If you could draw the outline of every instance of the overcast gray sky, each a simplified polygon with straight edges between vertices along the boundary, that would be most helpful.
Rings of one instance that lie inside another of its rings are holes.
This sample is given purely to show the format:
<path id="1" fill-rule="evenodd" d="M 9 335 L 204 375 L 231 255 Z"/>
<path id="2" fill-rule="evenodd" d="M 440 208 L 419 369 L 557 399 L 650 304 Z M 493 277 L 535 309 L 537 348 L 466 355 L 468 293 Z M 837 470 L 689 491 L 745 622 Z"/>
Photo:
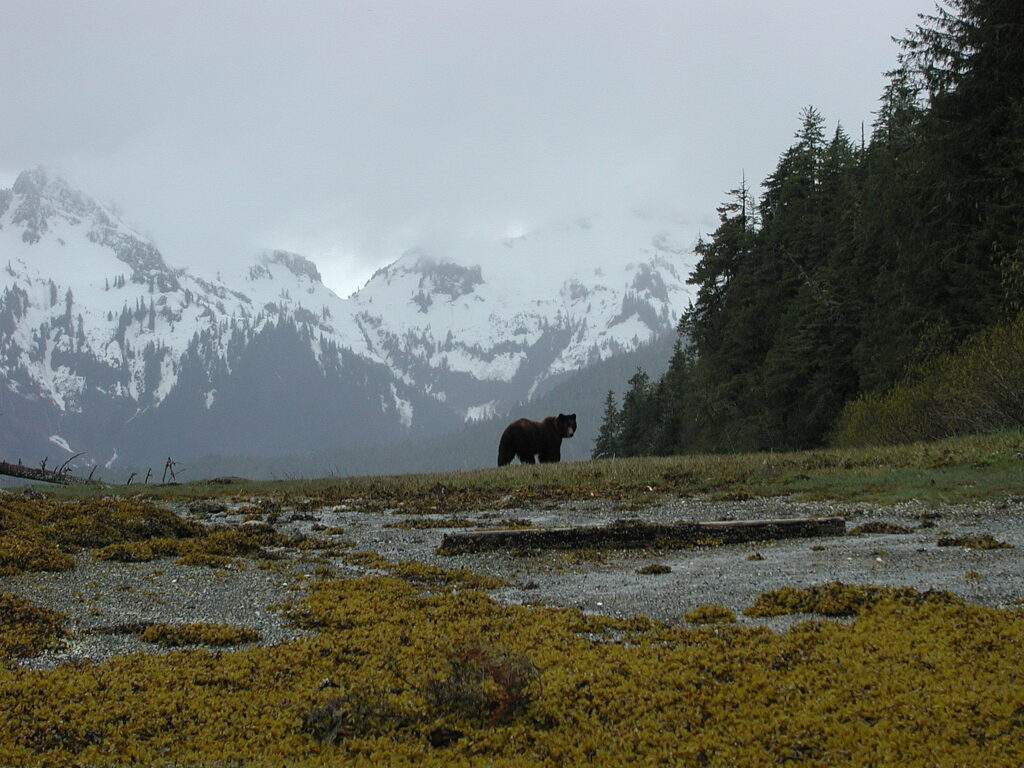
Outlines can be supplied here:
<path id="1" fill-rule="evenodd" d="M 120 207 L 128 221 L 155 239 L 172 265 L 191 266 L 246 260 L 261 246 L 293 249 L 317 261 L 328 285 L 345 296 L 377 268 L 420 242 L 527 228 L 552 218 L 643 206 L 672 211 L 706 233 L 715 225 L 715 208 L 744 173 L 756 184 L 770 172 L 798 127 L 798 112 L 809 104 L 856 137 L 871 115 L 898 50 L 893 40 L 935 6 L 930 0 L 421 0 L 172 0 L 1 0 L 0 13 L 0 186 L 7 187 L 19 171 L 41 164 L 63 171 L 73 185 Z"/>

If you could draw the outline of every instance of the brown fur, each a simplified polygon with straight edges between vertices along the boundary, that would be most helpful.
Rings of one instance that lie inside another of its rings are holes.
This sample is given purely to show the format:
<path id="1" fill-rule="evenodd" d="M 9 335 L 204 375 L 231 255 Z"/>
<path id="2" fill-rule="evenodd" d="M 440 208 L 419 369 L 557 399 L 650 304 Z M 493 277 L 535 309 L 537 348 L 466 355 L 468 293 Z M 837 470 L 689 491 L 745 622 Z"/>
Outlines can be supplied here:
<path id="1" fill-rule="evenodd" d="M 518 457 L 521 463 L 535 463 L 538 456 L 541 463 L 560 462 L 560 446 L 563 438 L 571 438 L 576 430 L 576 414 L 560 414 L 556 417 L 548 417 L 539 422 L 523 418 L 515 421 L 506 427 L 500 439 L 498 455 L 498 466 L 508 465 L 514 457 Z"/>

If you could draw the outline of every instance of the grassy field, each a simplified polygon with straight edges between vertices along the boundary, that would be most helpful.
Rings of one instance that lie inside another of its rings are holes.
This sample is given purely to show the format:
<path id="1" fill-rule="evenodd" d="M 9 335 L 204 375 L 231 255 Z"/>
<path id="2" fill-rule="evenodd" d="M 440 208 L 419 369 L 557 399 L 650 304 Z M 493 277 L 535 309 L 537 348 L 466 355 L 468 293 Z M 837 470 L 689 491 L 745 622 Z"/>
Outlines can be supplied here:
<path id="1" fill-rule="evenodd" d="M 487 595 L 488 579 L 407 566 L 384 575 L 347 577 L 324 563 L 290 604 L 275 607 L 306 636 L 273 646 L 221 647 L 229 627 L 159 627 L 163 636 L 217 637 L 207 648 L 140 653 L 42 671 L 17 663 L 70 633 L 60 614 L 8 593 L 0 596 L 0 766 L 321 766 L 440 765 L 495 766 L 628 765 L 700 766 L 1020 766 L 1024 758 L 1024 612 L 971 605 L 948 593 L 834 585 L 764 594 L 746 610 L 749 616 L 800 610 L 812 618 L 783 633 L 737 623 L 711 604 L 684 622 L 615 619 L 537 605 L 504 606 Z M 238 558 L 256 568 L 264 548 L 285 543 L 268 525 L 214 532 L 180 519 L 159 502 L 225 496 L 238 503 L 300 509 L 322 504 L 356 504 L 365 509 L 452 513 L 463 510 L 606 497 L 637 507 L 668 495 L 697 494 L 726 499 L 772 495 L 882 502 L 917 499 L 938 503 L 1007 498 L 1024 493 L 1024 434 L 1017 432 L 924 445 L 786 454 L 615 460 L 446 474 L 258 483 L 241 481 L 119 488 L 62 488 L 40 496 L 15 491 L 0 496 L 0 565 L 28 580 L 35 569 L 74 568 L 75 553 Z M 329 557 L 312 541 L 306 555 L 329 564 Z"/>
<path id="2" fill-rule="evenodd" d="M 453 510 L 464 504 L 507 506 L 539 500 L 568 500 L 597 496 L 641 504 L 655 500 L 662 494 L 685 495 L 702 494 L 722 500 L 787 495 L 803 500 L 825 499 L 887 503 L 916 499 L 931 503 L 946 503 L 997 498 L 1024 492 L 1024 432 L 1017 430 L 991 435 L 955 438 L 931 443 L 849 449 L 825 449 L 805 452 L 627 458 L 544 465 L 514 466 L 459 472 L 368 477 L 303 479 L 261 482 L 230 478 L 176 485 L 86 486 L 57 487 L 50 492 L 63 497 L 142 496 L 158 499 L 237 496 L 306 497 L 325 504 L 354 499 L 389 508 L 397 504 Z"/>

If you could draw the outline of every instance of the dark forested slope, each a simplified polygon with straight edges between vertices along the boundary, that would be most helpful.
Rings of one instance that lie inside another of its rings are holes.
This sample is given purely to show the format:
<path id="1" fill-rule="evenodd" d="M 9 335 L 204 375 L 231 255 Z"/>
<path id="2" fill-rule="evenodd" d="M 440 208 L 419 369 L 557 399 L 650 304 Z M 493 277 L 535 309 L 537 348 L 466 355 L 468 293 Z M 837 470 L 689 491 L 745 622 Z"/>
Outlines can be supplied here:
<path id="1" fill-rule="evenodd" d="M 803 109 L 795 139 L 755 196 L 744 181 L 719 209 L 719 227 L 696 247 L 700 260 L 689 281 L 697 286 L 698 297 L 679 325 L 690 345 L 677 347 L 667 372 L 656 381 L 640 373 L 632 379 L 621 405 L 609 397 L 596 452 L 603 455 L 800 448 L 823 444 L 845 404 L 862 394 L 884 392 L 914 369 L 945 354 L 973 334 L 1011 319 L 1021 311 L 1024 283 L 1024 6 L 1019 0 L 951 0 L 900 40 L 899 66 L 891 73 L 869 134 L 852 138 L 840 127 L 830 132 L 816 109 Z"/>

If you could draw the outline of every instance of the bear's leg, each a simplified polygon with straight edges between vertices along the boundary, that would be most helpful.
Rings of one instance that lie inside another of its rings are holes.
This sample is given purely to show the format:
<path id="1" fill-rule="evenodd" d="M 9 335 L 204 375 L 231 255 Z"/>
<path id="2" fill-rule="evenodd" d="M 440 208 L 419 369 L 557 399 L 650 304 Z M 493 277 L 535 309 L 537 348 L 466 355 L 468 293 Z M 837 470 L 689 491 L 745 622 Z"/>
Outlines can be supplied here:
<path id="1" fill-rule="evenodd" d="M 503 466 L 511 463 L 515 456 L 514 437 L 508 428 L 502 434 L 499 444 L 498 458 L 497 460 L 498 466 Z"/>
<path id="2" fill-rule="evenodd" d="M 514 457 L 514 453 L 509 446 L 508 447 L 503 439 L 499 447 L 498 457 L 497 462 L 498 466 L 503 466 L 509 464 Z"/>
<path id="3" fill-rule="evenodd" d="M 560 447 L 557 446 L 547 450 L 540 455 L 540 459 L 541 463 L 555 463 L 560 462 Z"/>
<path id="4" fill-rule="evenodd" d="M 524 451 L 520 451 L 518 454 L 521 463 L 526 464 L 532 464 L 536 463 L 535 457 L 532 453 L 528 453 Z"/>

